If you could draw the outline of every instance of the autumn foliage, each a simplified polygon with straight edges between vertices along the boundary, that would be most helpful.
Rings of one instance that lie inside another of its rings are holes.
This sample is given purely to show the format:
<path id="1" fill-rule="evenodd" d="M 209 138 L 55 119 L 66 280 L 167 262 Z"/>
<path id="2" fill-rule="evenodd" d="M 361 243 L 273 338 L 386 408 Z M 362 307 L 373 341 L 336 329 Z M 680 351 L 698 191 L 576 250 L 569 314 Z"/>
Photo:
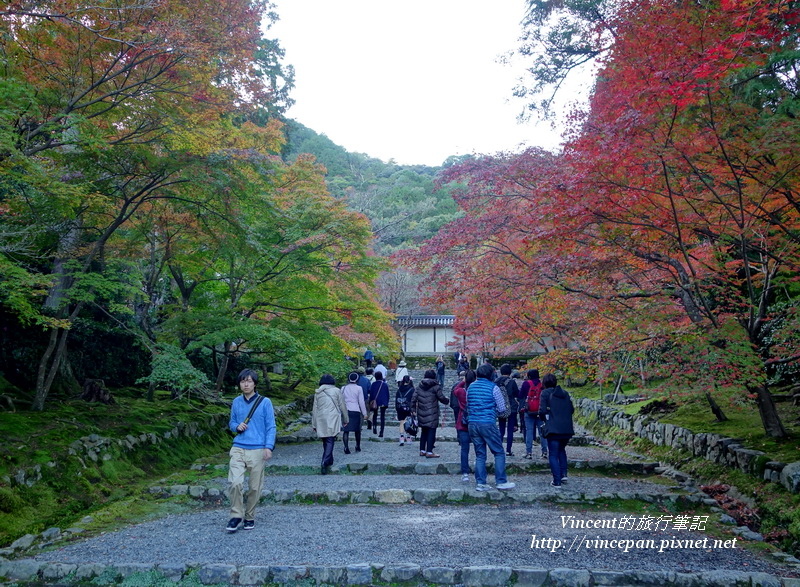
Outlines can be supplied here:
<path id="1" fill-rule="evenodd" d="M 557 155 L 538 150 L 476 158 L 445 170 L 441 181 L 458 184 L 457 200 L 465 216 L 401 260 L 424 267 L 439 278 L 430 299 L 453 310 L 472 350 L 507 355 L 535 341 L 548 350 L 570 348 L 587 352 L 599 376 L 608 372 L 602 364 L 628 356 L 633 373 L 650 361 L 662 375 L 675 374 L 707 393 L 722 385 L 737 385 L 756 400 L 769 435 L 784 436 L 767 385 L 784 377 L 797 365 L 798 331 L 797 313 L 800 211 L 797 198 L 800 164 L 796 63 L 798 11 L 790 2 L 728 1 L 703 3 L 650 1 L 621 3 L 613 17 L 591 24 L 613 41 L 602 53 L 596 86 L 587 109 L 574 113 L 563 151 Z"/>

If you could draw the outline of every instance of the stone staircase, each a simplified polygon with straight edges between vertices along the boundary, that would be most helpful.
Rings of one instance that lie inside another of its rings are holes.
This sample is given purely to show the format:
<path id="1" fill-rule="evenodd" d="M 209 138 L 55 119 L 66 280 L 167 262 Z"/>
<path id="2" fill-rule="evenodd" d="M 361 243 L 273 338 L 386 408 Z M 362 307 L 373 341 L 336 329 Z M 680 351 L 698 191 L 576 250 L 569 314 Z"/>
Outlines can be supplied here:
<path id="1" fill-rule="evenodd" d="M 361 452 L 343 455 L 341 441 L 336 444 L 332 475 L 319 476 L 320 442 L 308 441 L 305 431 L 282 437 L 268 468 L 255 530 L 228 535 L 222 529 L 227 519 L 226 481 L 227 455 L 204 460 L 150 488 L 142 498 L 156 503 L 197 504 L 192 513 L 147 521 L 80 540 L 55 541 L 47 550 L 35 545 L 15 560 L 0 561 L 0 576 L 19 584 L 232 585 L 296 584 L 407 585 L 747 585 L 800 586 L 800 562 L 781 552 L 768 559 L 741 548 L 743 529 L 729 525 L 718 506 L 686 476 L 662 477 L 667 471 L 653 461 L 598 445 L 588 436 L 568 447 L 570 478 L 560 490 L 550 486 L 547 462 L 507 458 L 508 477 L 518 485 L 511 491 L 476 492 L 472 476 L 467 484 L 461 481 L 458 446 L 452 426 L 437 430 L 439 459 L 420 458 L 415 445 L 400 446 L 393 438 L 380 439 L 366 432 Z M 706 539 L 706 549 L 693 546 Z"/>

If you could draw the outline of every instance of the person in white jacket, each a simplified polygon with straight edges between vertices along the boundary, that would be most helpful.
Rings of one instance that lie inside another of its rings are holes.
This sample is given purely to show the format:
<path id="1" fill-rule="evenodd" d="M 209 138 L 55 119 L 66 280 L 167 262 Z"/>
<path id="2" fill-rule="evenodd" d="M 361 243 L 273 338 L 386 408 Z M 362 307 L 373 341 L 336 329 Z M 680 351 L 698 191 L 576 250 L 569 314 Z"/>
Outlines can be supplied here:
<path id="1" fill-rule="evenodd" d="M 327 474 L 334 461 L 333 456 L 334 445 L 336 437 L 343 425 L 347 425 L 349 420 L 346 405 L 340 389 L 335 384 L 335 380 L 332 375 L 326 374 L 321 377 L 318 388 L 315 393 L 312 411 L 312 427 L 322 441 L 323 445 L 323 453 L 321 465 L 321 474 Z"/>

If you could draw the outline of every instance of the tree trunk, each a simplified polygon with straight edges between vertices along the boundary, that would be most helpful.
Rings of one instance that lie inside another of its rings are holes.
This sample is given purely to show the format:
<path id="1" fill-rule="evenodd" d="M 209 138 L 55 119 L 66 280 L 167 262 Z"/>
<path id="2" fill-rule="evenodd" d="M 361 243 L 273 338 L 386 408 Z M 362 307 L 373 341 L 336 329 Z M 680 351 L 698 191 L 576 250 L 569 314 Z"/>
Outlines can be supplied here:
<path id="1" fill-rule="evenodd" d="M 215 397 L 220 397 L 222 390 L 225 375 L 228 367 L 231 344 L 230 342 L 224 342 L 224 351 L 217 377 L 215 389 Z"/>
<path id="2" fill-rule="evenodd" d="M 113 397 L 106 387 L 104 381 L 101 379 L 87 379 L 84 383 L 81 399 L 88 402 L 100 402 L 108 405 L 116 403 Z"/>
<path id="3" fill-rule="evenodd" d="M 706 391 L 705 396 L 711 408 L 712 413 L 714 414 L 718 422 L 723 422 L 728 420 L 724 413 L 711 395 L 710 392 Z"/>
<path id="4" fill-rule="evenodd" d="M 756 400 L 764 429 L 767 435 L 772 438 L 786 438 L 788 435 L 782 423 L 771 394 L 766 385 L 748 386 L 749 391 L 756 394 Z"/>
<path id="5" fill-rule="evenodd" d="M 44 403 L 49 389 L 45 390 L 45 383 L 47 375 L 47 367 L 58 340 L 59 330 L 55 328 L 51 331 L 49 343 L 40 360 L 37 372 L 36 391 L 34 401 L 32 405 L 32 410 L 40 411 L 44 411 Z"/>

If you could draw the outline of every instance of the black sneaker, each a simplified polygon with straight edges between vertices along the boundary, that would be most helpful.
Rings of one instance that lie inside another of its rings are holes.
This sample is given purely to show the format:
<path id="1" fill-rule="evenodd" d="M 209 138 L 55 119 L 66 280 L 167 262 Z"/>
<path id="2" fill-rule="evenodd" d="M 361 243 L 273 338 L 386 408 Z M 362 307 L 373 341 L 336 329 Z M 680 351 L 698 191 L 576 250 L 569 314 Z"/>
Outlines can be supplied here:
<path id="1" fill-rule="evenodd" d="M 237 531 L 239 527 L 242 522 L 242 518 L 231 518 L 228 523 L 226 529 L 228 532 L 233 533 Z"/>
<path id="2" fill-rule="evenodd" d="M 243 529 L 246 530 L 250 530 L 254 529 L 255 524 L 254 520 L 245 520 L 243 525 Z"/>

